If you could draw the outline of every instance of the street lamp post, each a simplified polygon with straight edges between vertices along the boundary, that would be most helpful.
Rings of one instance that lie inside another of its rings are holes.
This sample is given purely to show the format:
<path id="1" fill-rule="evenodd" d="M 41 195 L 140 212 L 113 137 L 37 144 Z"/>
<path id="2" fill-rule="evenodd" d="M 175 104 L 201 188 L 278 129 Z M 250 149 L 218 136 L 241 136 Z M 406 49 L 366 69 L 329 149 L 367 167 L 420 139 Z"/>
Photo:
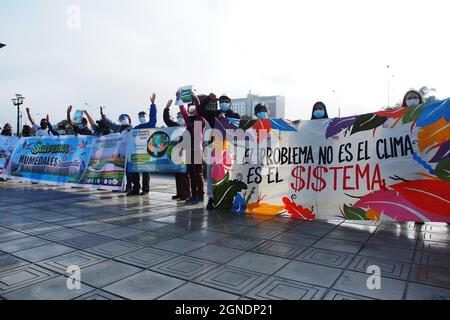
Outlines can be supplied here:
<path id="1" fill-rule="evenodd" d="M 13 98 L 12 101 L 15 107 L 16 105 L 17 109 L 17 137 L 20 137 L 20 106 L 22 105 L 25 98 L 21 95 L 20 94 L 16 94 L 16 98 Z"/>
<path id="2" fill-rule="evenodd" d="M 340 105 L 339 98 L 338 94 L 336 90 L 333 90 L 333 92 L 335 95 L 337 100 L 338 108 L 338 116 L 340 119 L 341 114 L 341 110 Z"/>

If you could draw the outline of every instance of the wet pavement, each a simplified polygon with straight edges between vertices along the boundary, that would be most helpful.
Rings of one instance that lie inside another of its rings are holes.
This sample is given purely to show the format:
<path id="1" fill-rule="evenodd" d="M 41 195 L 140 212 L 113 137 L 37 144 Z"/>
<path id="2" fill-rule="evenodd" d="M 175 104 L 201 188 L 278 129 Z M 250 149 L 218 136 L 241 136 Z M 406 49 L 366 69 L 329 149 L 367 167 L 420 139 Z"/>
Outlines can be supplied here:
<path id="1" fill-rule="evenodd" d="M 175 187 L 174 179 L 169 176 L 152 176 L 150 195 L 128 198 L 124 194 L 105 191 L 66 188 L 8 181 L 0 183 L 0 299 L 212 299 L 216 300 L 267 299 L 450 299 L 450 228 L 445 224 L 434 223 L 426 224 L 380 222 L 300 221 L 286 217 L 238 216 L 222 211 L 208 212 L 202 205 L 190 206 L 171 200 Z M 67 268 L 74 265 L 80 268 L 81 289 L 70 290 L 67 286 Z M 381 270 L 381 278 L 377 278 L 367 272 Z M 381 288 L 369 289 L 379 283 Z"/>

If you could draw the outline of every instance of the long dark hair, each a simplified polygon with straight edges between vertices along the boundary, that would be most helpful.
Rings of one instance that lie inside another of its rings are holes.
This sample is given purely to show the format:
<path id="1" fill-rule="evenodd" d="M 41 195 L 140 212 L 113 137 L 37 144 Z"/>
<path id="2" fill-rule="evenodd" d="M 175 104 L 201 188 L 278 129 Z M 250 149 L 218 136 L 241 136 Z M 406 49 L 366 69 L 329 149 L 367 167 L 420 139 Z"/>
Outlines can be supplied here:
<path id="1" fill-rule="evenodd" d="M 404 96 L 402 104 L 402 107 L 407 107 L 406 101 L 406 97 L 411 93 L 415 93 L 419 98 L 420 103 L 418 104 L 423 104 L 424 102 L 423 96 L 422 95 L 419 91 L 415 90 L 409 90 Z"/>
<path id="2" fill-rule="evenodd" d="M 312 115 L 311 120 L 320 119 L 328 119 L 329 117 L 327 111 L 327 109 L 324 103 L 320 101 L 314 104 L 312 111 Z M 320 105 L 324 110 L 325 113 L 323 118 L 317 118 L 314 114 L 314 112 Z"/>

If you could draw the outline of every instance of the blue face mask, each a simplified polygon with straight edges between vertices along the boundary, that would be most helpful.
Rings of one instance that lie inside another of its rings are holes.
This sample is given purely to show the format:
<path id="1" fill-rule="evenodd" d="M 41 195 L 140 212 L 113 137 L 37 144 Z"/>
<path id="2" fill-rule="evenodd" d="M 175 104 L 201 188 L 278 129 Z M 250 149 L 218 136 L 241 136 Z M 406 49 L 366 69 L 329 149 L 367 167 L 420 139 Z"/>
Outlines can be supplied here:
<path id="1" fill-rule="evenodd" d="M 82 124 L 78 124 L 78 128 L 80 129 L 84 129 L 86 127 Z"/>
<path id="2" fill-rule="evenodd" d="M 315 110 L 313 113 L 316 118 L 323 118 L 325 115 L 325 111 L 323 110 Z"/>
<path id="3" fill-rule="evenodd" d="M 220 103 L 220 108 L 223 112 L 227 112 L 230 108 L 230 103 L 224 102 L 222 103 Z"/>
<path id="4" fill-rule="evenodd" d="M 268 116 L 268 112 L 258 112 L 257 114 L 257 118 L 260 119 L 266 119 L 270 118 Z"/>

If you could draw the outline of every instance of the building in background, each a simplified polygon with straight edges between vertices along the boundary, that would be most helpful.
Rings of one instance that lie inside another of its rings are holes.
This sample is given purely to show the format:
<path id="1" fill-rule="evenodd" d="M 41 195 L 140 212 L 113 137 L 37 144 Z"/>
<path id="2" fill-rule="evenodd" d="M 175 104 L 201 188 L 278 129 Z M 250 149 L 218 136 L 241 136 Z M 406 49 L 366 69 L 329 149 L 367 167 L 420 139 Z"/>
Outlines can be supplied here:
<path id="1" fill-rule="evenodd" d="M 277 95 L 275 96 L 260 96 L 249 93 L 246 98 L 232 99 L 233 111 L 239 113 L 243 117 L 254 117 L 254 108 L 257 104 L 262 103 L 267 104 L 269 108 L 271 118 L 278 118 L 285 119 L 285 97 Z"/>

